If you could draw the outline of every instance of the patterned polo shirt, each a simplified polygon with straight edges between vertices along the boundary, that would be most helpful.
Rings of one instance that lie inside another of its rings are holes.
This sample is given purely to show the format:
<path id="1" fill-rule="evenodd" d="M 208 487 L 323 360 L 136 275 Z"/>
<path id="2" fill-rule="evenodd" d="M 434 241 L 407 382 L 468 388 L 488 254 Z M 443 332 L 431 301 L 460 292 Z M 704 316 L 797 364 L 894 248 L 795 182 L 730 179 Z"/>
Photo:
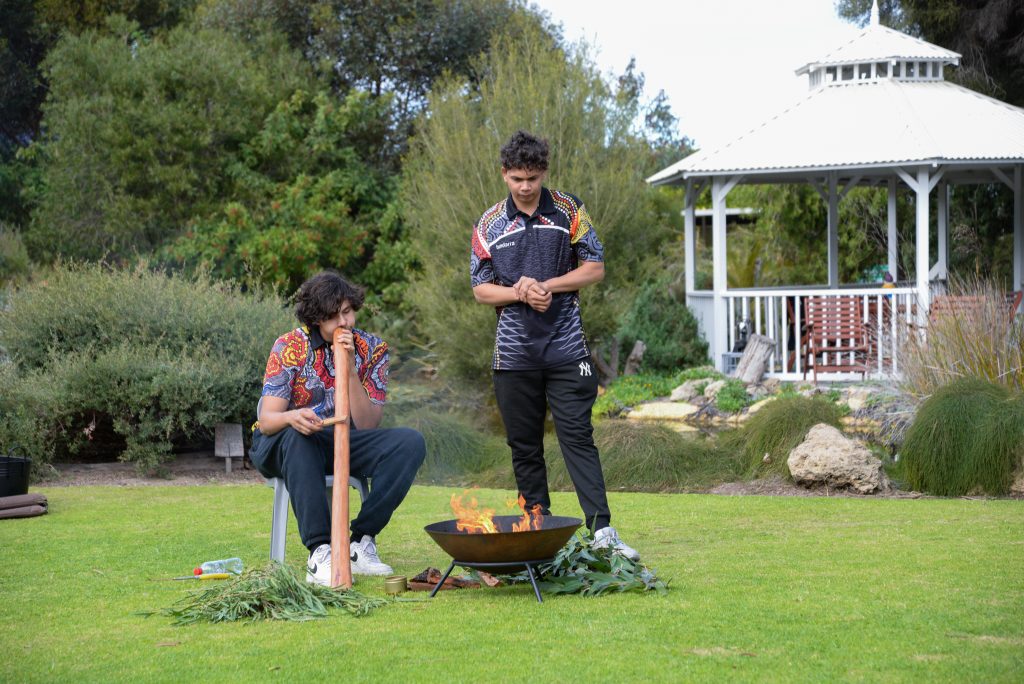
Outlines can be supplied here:
<path id="1" fill-rule="evenodd" d="M 322 420 L 334 416 L 335 372 L 332 345 L 323 339 L 318 328 L 311 329 L 302 326 L 279 337 L 272 348 L 267 364 L 262 395 L 288 399 L 288 410 L 311 407 Z M 382 339 L 358 329 L 353 329 L 357 377 L 374 404 L 385 404 L 389 365 L 388 347 Z"/>
<path id="2" fill-rule="evenodd" d="M 603 262 L 603 247 L 582 201 L 570 194 L 542 188 L 538 208 L 531 217 L 519 211 L 510 195 L 487 210 L 476 224 L 472 233 L 470 273 L 472 287 L 488 282 L 511 287 L 524 275 L 543 281 L 563 275 L 576 268 L 581 261 Z M 538 370 L 567 364 L 590 356 L 580 312 L 578 292 L 553 293 L 551 306 L 545 313 L 538 312 L 523 301 L 495 308 L 498 316 L 492 368 L 496 370 Z"/>

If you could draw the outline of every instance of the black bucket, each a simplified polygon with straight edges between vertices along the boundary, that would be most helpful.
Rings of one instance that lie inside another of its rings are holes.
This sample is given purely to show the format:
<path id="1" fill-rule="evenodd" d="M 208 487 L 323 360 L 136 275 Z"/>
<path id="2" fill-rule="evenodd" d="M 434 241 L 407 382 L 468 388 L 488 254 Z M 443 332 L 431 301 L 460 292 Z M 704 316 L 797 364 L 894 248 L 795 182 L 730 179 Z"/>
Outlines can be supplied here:
<path id="1" fill-rule="evenodd" d="M 31 459 L 11 456 L 0 456 L 0 497 L 20 495 L 27 494 L 29 485 L 29 475 L 31 468 Z"/>

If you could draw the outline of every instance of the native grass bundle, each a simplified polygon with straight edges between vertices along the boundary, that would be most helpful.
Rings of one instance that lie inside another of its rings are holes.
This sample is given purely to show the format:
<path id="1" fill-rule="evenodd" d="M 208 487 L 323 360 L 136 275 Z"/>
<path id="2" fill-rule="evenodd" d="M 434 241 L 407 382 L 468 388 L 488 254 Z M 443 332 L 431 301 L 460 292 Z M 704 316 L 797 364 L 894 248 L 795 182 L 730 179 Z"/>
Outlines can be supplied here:
<path id="1" fill-rule="evenodd" d="M 387 603 L 386 599 L 369 597 L 353 589 L 334 589 L 307 582 L 287 566 L 277 562 L 272 562 L 263 568 L 251 570 L 235 579 L 193 592 L 159 613 L 173 618 L 176 625 L 187 625 L 202 622 L 217 622 L 270 620 L 303 621 L 327 617 L 329 608 L 339 608 L 356 617 L 363 616 Z"/>
<path id="2" fill-rule="evenodd" d="M 611 548 L 594 548 L 594 537 L 588 532 L 578 532 L 560 550 L 552 562 L 541 567 L 542 580 L 538 584 L 542 591 L 554 594 L 572 594 L 579 593 L 586 596 L 596 596 L 608 592 L 645 591 L 653 590 L 664 596 L 668 590 L 668 583 L 657 578 L 654 572 L 645 565 L 614 552 Z M 513 581 L 528 581 L 526 574 L 522 573 Z"/>

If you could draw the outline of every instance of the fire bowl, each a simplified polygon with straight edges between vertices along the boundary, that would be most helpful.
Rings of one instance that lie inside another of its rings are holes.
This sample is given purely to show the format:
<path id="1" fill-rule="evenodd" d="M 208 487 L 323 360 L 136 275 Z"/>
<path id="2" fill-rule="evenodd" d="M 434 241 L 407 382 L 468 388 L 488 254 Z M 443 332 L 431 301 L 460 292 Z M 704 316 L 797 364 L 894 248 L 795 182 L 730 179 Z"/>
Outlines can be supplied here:
<path id="1" fill-rule="evenodd" d="M 551 559 L 583 523 L 579 518 L 555 516 L 544 516 L 542 529 L 511 533 L 512 524 L 521 521 L 521 516 L 494 516 L 495 525 L 500 531 L 496 533 L 465 533 L 457 530 L 457 521 L 453 519 L 427 525 L 424 529 L 437 544 L 457 562 L 494 564 L 507 563 L 507 568 L 495 567 L 490 570 L 496 572 L 509 572 L 523 569 L 522 562 Z"/>

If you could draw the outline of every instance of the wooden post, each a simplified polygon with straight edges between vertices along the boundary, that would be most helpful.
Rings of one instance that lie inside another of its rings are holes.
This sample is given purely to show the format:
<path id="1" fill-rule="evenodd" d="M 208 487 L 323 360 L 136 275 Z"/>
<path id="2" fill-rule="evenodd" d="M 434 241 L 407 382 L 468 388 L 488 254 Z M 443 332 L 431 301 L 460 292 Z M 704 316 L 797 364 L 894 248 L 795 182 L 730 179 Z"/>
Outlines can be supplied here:
<path id="1" fill-rule="evenodd" d="M 348 486 L 350 474 L 349 453 L 349 401 L 348 388 L 351 370 L 351 363 L 348 352 L 340 345 L 340 339 L 343 329 L 339 328 L 334 332 L 333 345 L 335 372 L 335 417 L 337 421 L 334 425 L 334 482 L 332 496 L 331 537 L 332 587 L 352 588 L 351 564 L 349 549 L 350 544 L 349 521 L 349 501 Z"/>

